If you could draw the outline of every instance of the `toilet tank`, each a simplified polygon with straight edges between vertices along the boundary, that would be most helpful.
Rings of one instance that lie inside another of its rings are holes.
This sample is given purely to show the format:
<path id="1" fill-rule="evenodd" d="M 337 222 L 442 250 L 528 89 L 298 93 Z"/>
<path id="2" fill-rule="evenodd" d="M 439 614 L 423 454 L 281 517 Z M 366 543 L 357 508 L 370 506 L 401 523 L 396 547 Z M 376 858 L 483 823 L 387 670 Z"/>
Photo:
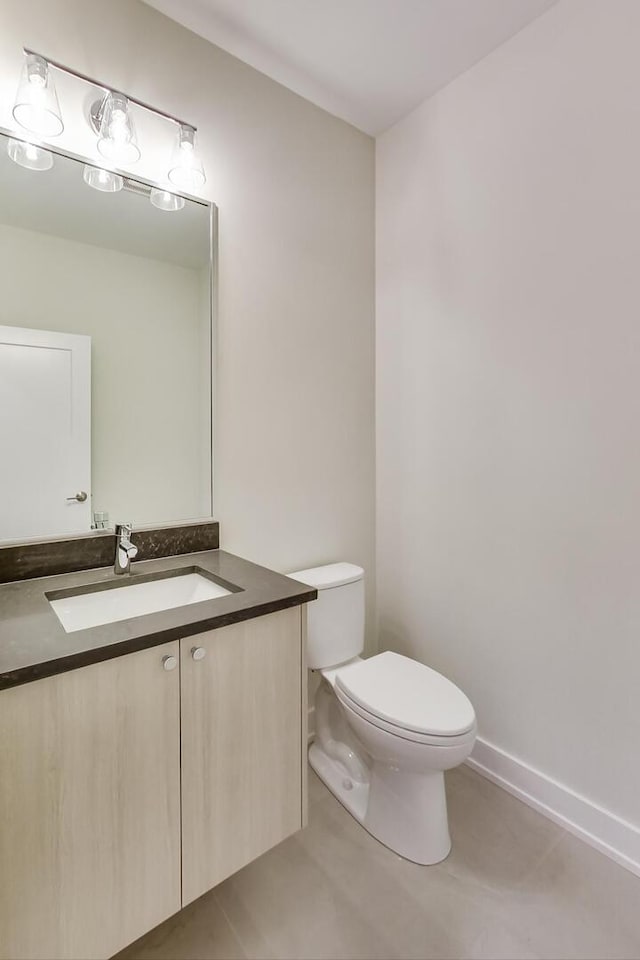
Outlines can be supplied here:
<path id="1" fill-rule="evenodd" d="M 307 666 L 311 669 L 322 669 L 338 665 L 360 654 L 364 645 L 364 572 L 362 568 L 353 564 L 342 562 L 301 570 L 288 575 L 292 578 L 318 589 L 318 599 L 307 605 Z"/>

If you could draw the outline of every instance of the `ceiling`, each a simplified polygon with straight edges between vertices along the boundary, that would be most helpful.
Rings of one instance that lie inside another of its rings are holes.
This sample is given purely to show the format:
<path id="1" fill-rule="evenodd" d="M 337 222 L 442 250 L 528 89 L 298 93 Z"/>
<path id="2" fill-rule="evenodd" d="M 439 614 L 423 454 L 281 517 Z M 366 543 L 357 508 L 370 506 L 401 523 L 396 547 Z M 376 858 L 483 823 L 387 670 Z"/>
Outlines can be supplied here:
<path id="1" fill-rule="evenodd" d="M 148 4 L 302 96 L 371 135 L 381 133 L 432 94 L 472 66 L 554 4 L 557 0 L 145 0 Z"/>

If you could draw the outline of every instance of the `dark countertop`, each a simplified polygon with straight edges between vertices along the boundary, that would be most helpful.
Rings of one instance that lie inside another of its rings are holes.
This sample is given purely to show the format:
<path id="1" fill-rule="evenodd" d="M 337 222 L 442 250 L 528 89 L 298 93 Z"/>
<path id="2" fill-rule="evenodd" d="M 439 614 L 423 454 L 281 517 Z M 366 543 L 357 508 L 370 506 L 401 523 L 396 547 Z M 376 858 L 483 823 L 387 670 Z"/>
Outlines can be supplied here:
<path id="1" fill-rule="evenodd" d="M 311 601 L 317 598 L 317 590 L 280 574 L 220 550 L 202 552 L 146 561 L 132 564 L 132 575 L 115 576 L 111 567 L 8 583 L 0 585 L 0 690 L 101 661 Z M 45 595 L 61 590 L 67 595 L 94 583 L 104 590 L 110 584 L 120 587 L 138 580 L 156 579 L 170 571 L 178 571 L 187 568 L 201 568 L 209 577 L 237 591 L 226 596 L 71 633 L 66 633 Z"/>

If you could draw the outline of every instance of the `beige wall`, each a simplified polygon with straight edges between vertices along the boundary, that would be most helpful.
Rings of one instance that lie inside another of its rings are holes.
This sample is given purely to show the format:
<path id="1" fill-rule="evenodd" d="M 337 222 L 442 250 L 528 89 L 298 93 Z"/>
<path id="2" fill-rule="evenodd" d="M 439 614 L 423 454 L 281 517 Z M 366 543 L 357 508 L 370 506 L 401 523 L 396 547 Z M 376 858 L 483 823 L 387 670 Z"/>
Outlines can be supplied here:
<path id="1" fill-rule="evenodd" d="M 203 469 L 203 454 L 208 451 L 210 427 L 202 399 L 209 394 L 209 371 L 202 368 L 203 343 L 208 337 L 210 318 L 208 301 L 204 304 L 203 271 L 15 227 L 0 223 L 0 324 L 91 336 L 91 427 L 92 511 L 108 511 L 111 522 L 131 521 L 139 525 L 207 516 L 210 511 L 210 467 Z M 14 506 L 28 510 L 28 502 Z M 16 426 L 21 412 L 16 411 Z"/>
<path id="2" fill-rule="evenodd" d="M 373 141 L 142 4 L 131 0 L 110 0 L 107 6 L 76 0 L 4 0 L 0 26 L 0 123 L 7 125 L 24 44 L 138 96 L 197 125 L 209 180 L 203 195 L 219 204 L 220 224 L 215 467 L 215 514 L 220 521 L 223 547 L 281 570 L 340 559 L 361 563 L 369 574 L 369 620 L 372 624 L 374 517 Z M 89 128 L 79 118 L 89 96 L 61 80 L 58 87 L 66 109 L 67 128 L 60 143 L 85 154 L 95 150 Z M 159 176 L 168 147 L 165 128 L 141 116 L 138 127 L 147 144 L 159 144 L 137 168 L 142 175 Z"/>
<path id="3" fill-rule="evenodd" d="M 638 254 L 640 144 L 639 69 L 640 3 L 565 0 L 379 138 L 377 153 L 378 584 L 381 643 L 423 660 L 455 679 L 475 702 L 482 737 L 621 816 L 639 824 L 640 562 L 640 292 Z"/>

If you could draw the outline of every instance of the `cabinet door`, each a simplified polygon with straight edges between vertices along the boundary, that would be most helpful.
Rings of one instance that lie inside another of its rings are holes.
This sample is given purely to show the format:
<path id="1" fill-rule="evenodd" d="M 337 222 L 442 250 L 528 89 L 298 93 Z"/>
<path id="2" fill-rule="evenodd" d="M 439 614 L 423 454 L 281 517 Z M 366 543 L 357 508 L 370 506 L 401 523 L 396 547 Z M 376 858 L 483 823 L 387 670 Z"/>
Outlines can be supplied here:
<path id="1" fill-rule="evenodd" d="M 302 759 L 301 608 L 297 607 L 219 629 L 181 641 L 183 905 L 189 903 L 302 826 Z M 204 651 L 203 659 L 194 659 L 193 650 Z"/>
<path id="2" fill-rule="evenodd" d="M 179 670 L 163 670 L 163 656 L 179 656 L 178 641 L 0 692 L 0 957 L 15 960 L 23 958 L 107 958 L 180 908 L 179 725 Z"/>

